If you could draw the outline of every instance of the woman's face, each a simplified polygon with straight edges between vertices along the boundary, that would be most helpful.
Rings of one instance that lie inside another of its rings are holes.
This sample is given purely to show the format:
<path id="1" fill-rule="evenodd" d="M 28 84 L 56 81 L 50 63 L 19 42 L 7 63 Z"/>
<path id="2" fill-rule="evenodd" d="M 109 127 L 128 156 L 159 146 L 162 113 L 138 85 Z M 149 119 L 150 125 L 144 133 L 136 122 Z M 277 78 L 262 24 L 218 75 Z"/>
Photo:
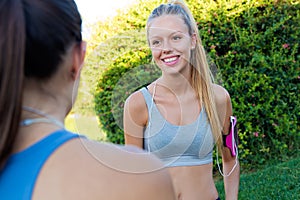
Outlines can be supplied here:
<path id="1" fill-rule="evenodd" d="M 148 40 L 152 53 L 153 59 L 163 72 L 168 73 L 178 73 L 184 70 L 189 70 L 189 61 L 191 49 L 195 47 L 196 42 L 196 38 L 194 35 L 192 36 L 189 35 L 188 28 L 181 17 L 176 15 L 164 15 L 154 19 L 149 23 L 148 28 Z"/>

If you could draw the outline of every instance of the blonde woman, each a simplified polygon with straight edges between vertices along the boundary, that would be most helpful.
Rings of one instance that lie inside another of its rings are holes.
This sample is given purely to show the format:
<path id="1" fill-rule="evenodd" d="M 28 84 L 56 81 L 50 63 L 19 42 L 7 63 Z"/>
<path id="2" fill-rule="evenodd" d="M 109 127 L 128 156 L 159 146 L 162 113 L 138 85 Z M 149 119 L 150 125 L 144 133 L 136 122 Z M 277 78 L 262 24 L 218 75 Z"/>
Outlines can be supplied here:
<path id="1" fill-rule="evenodd" d="M 228 135 L 230 127 L 230 118 L 232 114 L 232 109 L 230 96 L 224 88 L 213 83 L 210 71 L 195 21 L 186 5 L 181 1 L 174 1 L 167 4 L 162 4 L 153 10 L 147 21 L 147 38 L 154 62 L 161 70 L 161 77 L 147 86 L 131 94 L 126 101 L 124 109 L 124 123 L 125 143 L 138 146 L 152 153 L 161 159 L 170 172 L 178 199 L 191 200 L 213 200 L 220 199 L 213 180 L 213 161 L 212 154 L 215 143 L 222 156 L 226 199 L 237 199 L 239 183 L 239 165 L 236 155 L 232 155 L 229 148 L 223 147 L 222 134 Z"/>

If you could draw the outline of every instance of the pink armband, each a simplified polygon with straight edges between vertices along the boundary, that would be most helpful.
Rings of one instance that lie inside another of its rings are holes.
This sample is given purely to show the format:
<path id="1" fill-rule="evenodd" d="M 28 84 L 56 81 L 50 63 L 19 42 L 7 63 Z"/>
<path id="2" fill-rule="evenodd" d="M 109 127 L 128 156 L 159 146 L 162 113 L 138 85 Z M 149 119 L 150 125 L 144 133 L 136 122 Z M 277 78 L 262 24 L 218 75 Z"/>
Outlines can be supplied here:
<path id="1" fill-rule="evenodd" d="M 230 125 L 229 134 L 225 135 L 223 135 L 223 144 L 224 146 L 229 148 L 232 156 L 236 156 L 238 152 L 237 153 L 238 147 L 237 148 L 238 142 L 238 135 L 237 122 L 237 118 L 234 116 L 230 116 Z"/>

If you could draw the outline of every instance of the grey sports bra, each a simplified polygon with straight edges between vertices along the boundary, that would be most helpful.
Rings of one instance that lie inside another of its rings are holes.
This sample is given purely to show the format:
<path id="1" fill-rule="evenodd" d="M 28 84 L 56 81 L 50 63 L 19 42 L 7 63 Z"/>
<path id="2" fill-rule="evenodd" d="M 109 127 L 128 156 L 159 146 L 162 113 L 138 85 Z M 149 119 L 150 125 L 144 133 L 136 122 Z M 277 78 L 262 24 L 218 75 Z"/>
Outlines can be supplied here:
<path id="1" fill-rule="evenodd" d="M 152 153 L 162 160 L 165 166 L 169 167 L 182 166 L 190 166 L 207 164 L 212 162 L 212 153 L 214 145 L 214 141 L 210 125 L 208 122 L 207 115 L 203 107 L 196 121 L 187 125 L 177 126 L 170 123 L 163 117 L 153 101 L 152 96 L 146 88 L 142 88 L 140 89 L 145 99 L 148 110 L 149 122 L 144 132 L 144 149 Z"/>

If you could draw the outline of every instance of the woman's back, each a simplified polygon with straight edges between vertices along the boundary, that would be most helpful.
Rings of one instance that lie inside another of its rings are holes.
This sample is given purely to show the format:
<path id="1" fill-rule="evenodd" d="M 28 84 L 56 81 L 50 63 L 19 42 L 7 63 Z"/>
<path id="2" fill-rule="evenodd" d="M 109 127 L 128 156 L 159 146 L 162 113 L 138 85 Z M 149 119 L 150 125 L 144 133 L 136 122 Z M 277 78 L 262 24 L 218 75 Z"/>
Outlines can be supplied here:
<path id="1" fill-rule="evenodd" d="M 160 163 L 156 158 L 148 156 L 143 152 L 132 147 L 131 149 L 106 143 L 99 143 L 66 131 L 61 130 L 53 133 L 20 152 L 13 154 L 9 159 L 7 163 L 7 167 L 3 169 L 0 179 L 0 195 L 2 200 L 27 199 L 98 199 L 173 199 L 173 189 L 170 179 Z"/>
<path id="2" fill-rule="evenodd" d="M 65 144 L 55 153 L 49 159 L 39 177 L 33 197 L 33 199 L 45 199 L 45 197 L 52 199 L 144 199 L 172 199 L 172 190 L 171 183 L 165 173 L 161 168 L 162 167 L 157 160 L 141 154 L 136 155 L 110 144 L 102 144 L 84 139 L 75 139 Z M 64 167 L 62 168 L 62 162 Z"/>

